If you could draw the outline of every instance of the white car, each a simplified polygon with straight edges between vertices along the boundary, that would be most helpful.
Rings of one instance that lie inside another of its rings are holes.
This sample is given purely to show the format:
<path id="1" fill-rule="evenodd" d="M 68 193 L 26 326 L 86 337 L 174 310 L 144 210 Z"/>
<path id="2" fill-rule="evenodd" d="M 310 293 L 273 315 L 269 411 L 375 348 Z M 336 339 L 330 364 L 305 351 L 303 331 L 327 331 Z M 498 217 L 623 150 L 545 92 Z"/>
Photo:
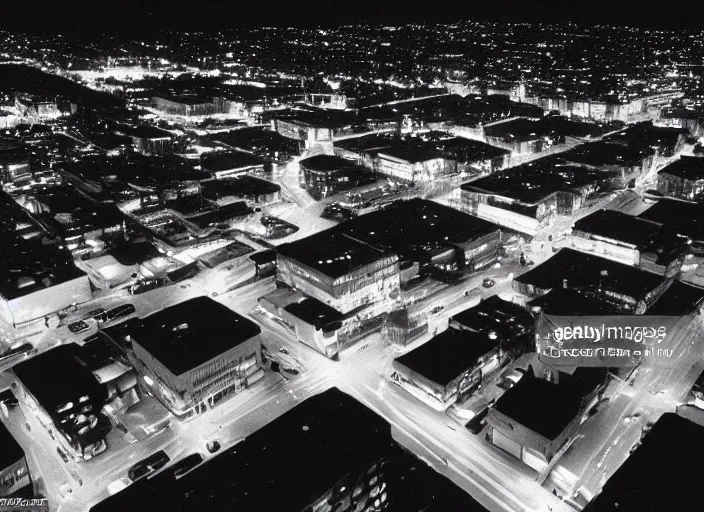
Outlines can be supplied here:
<path id="1" fill-rule="evenodd" d="M 129 486 L 131 482 L 128 478 L 121 478 L 121 479 L 114 481 L 107 486 L 107 489 L 110 495 L 116 494 L 124 489 Z"/>

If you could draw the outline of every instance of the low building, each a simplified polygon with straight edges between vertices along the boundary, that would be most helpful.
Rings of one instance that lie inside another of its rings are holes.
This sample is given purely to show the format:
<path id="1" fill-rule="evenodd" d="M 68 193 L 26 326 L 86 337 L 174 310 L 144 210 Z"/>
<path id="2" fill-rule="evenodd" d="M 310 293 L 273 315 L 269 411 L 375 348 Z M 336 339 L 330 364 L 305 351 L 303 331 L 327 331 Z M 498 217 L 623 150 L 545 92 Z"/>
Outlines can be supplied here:
<path id="1" fill-rule="evenodd" d="M 503 355 L 497 334 L 484 332 L 477 333 L 449 328 L 417 348 L 395 359 L 393 365 L 395 372 L 395 380 L 414 395 L 435 409 L 444 410 L 455 402 L 472 393 L 482 383 L 484 378 L 500 367 Z"/>
<path id="2" fill-rule="evenodd" d="M 212 115 L 218 113 L 225 113 L 220 102 L 216 99 L 194 95 L 179 95 L 177 96 L 156 96 L 152 98 L 154 108 L 167 114 L 185 116 L 189 117 L 194 116 L 203 116 Z"/>
<path id="3" fill-rule="evenodd" d="M 238 175 L 225 178 L 205 181 L 201 182 L 202 192 L 203 197 L 209 200 L 216 201 L 220 204 L 225 202 L 229 203 L 234 200 L 242 199 L 258 205 L 275 203 L 281 200 L 281 187 L 277 184 L 273 183 L 269 181 L 245 174 Z"/>
<path id="4" fill-rule="evenodd" d="M 641 270 L 633 266 L 620 263 L 594 255 L 584 253 L 568 248 L 564 248 L 540 265 L 514 279 L 513 286 L 516 291 L 526 296 L 537 297 L 558 288 L 576 289 L 613 305 L 623 312 L 633 312 L 644 311 L 661 297 L 672 284 L 673 280 L 657 274 Z"/>
<path id="5" fill-rule="evenodd" d="M 5 184 L 12 183 L 22 177 L 31 175 L 31 170 L 30 153 L 28 149 L 18 144 L 6 145 L 0 146 L 0 184 Z"/>
<path id="6" fill-rule="evenodd" d="M 432 131 L 420 134 L 416 137 L 424 141 L 427 146 L 439 150 L 450 160 L 456 162 L 457 166 L 455 171 L 459 173 L 476 174 L 491 173 L 509 167 L 511 159 L 511 151 L 507 149 L 488 144 L 482 141 L 461 137 L 457 137 L 448 133 L 436 131 Z"/>
<path id="7" fill-rule="evenodd" d="M 140 153 L 149 156 L 162 156 L 174 154 L 174 135 L 167 131 L 150 125 L 141 125 L 135 127 L 123 126 L 118 129 L 118 134 L 123 134 L 131 137 L 135 148 Z"/>
<path id="8" fill-rule="evenodd" d="M 20 113 L 23 118 L 27 118 L 36 121 L 51 119 L 56 119 L 71 113 L 71 105 L 54 97 L 44 97 L 22 93 L 15 96 L 15 107 Z"/>
<path id="9" fill-rule="evenodd" d="M 337 233 L 333 228 L 298 241 L 282 245 L 277 247 L 277 280 L 332 307 L 342 313 L 348 313 L 356 309 L 379 302 L 384 302 L 394 293 L 398 293 L 400 285 L 398 258 L 395 254 L 377 249 L 342 233 Z"/>
<path id="10" fill-rule="evenodd" d="M 646 151 L 650 150 L 654 151 L 655 157 L 667 158 L 671 158 L 681 150 L 684 144 L 687 131 L 681 128 L 654 126 L 651 120 L 631 125 L 622 130 L 604 137 L 604 141 L 624 144 L 632 148 Z"/>
<path id="11" fill-rule="evenodd" d="M 678 160 L 666 166 L 658 172 L 657 190 L 666 196 L 693 201 L 701 201 L 704 197 L 704 157 L 681 156 Z"/>
<path id="12" fill-rule="evenodd" d="M 329 510 L 442 511 L 486 512 L 485 508 L 472 499 L 469 495 L 397 444 L 392 437 L 389 423 L 349 396 L 334 388 L 299 402 L 295 407 L 246 437 L 243 441 L 217 455 L 178 479 L 168 469 L 151 478 L 141 480 L 91 508 L 91 512 L 115 512 L 126 509 L 137 510 L 163 509 L 175 512 L 194 512 L 198 510 L 287 511 Z"/>
<path id="13" fill-rule="evenodd" d="M 435 179 L 445 177 L 456 172 L 457 168 L 457 162 L 447 157 L 444 152 L 433 148 L 414 145 L 404 145 L 398 144 L 379 151 L 377 155 L 379 172 L 391 178 L 410 183 L 431 181 Z"/>
<path id="14" fill-rule="evenodd" d="M 219 151 L 204 153 L 201 157 L 201 169 L 216 178 L 225 178 L 255 172 L 260 172 L 264 171 L 267 164 L 265 160 L 255 155 L 240 151 Z"/>
<path id="15" fill-rule="evenodd" d="M 31 477 L 25 454 L 22 448 L 17 442 L 4 424 L 0 423 L 0 498 L 6 498 L 10 497 L 32 485 Z"/>
<path id="16" fill-rule="evenodd" d="M 601 170 L 610 176 L 610 186 L 614 189 L 624 189 L 634 184 L 635 180 L 649 171 L 652 167 L 656 153 L 651 147 L 634 147 L 618 142 L 599 141 L 581 145 L 561 154 L 560 157 L 567 161 L 593 169 Z"/>
<path id="17" fill-rule="evenodd" d="M 697 471 L 690 471 L 685 469 L 697 464 L 704 454 L 704 427 L 672 413 L 664 413 L 643 438 L 641 444 L 605 483 L 600 493 L 584 508 L 584 512 L 605 512 L 609 511 L 632 512 L 651 510 L 700 510 L 704 505 L 699 489 L 704 485 L 704 477 Z"/>
<path id="18" fill-rule="evenodd" d="M 704 118 L 704 113 L 700 110 L 687 107 L 675 107 L 673 108 L 666 108 L 662 109 L 659 123 L 669 127 L 679 128 L 687 130 L 690 136 L 695 137 L 701 137 L 704 133 L 704 123 L 702 122 Z"/>
<path id="19" fill-rule="evenodd" d="M 688 239 L 669 232 L 657 223 L 612 210 L 599 210 L 575 222 L 572 228 L 571 246 L 581 251 L 595 254 L 622 263 L 660 274 L 676 275 L 683 263 L 685 253 L 689 251 Z"/>
<path id="20" fill-rule="evenodd" d="M 58 443 L 60 448 L 78 461 L 91 459 L 107 450 L 106 436 L 111 429 L 111 420 L 101 411 L 109 397 L 108 388 L 102 385 L 82 359 L 83 348 L 73 344 L 60 346 L 15 365 L 12 370 L 18 381 L 16 392 L 19 400 L 25 404 Z"/>
<path id="21" fill-rule="evenodd" d="M 344 316 L 336 310 L 314 298 L 308 297 L 289 288 L 281 288 L 261 297 L 258 301 L 262 310 L 284 323 L 295 335 L 298 341 L 303 343 L 330 358 L 336 358 L 340 348 L 339 331 L 343 328 Z"/>
<path id="22" fill-rule="evenodd" d="M 541 472 L 545 469 L 553 458 L 577 433 L 582 416 L 587 406 L 602 390 L 606 382 L 607 368 L 580 368 L 572 374 L 560 374 L 558 382 L 554 383 L 537 377 L 530 372 L 523 376 L 514 386 L 504 393 L 489 411 L 486 420 L 488 426 L 487 439 L 494 445 L 517 458 L 536 471 Z"/>
<path id="23" fill-rule="evenodd" d="M 300 161 L 300 167 L 303 175 L 301 183 L 312 197 L 317 200 L 345 191 L 374 183 L 377 179 L 368 170 L 344 158 L 328 155 L 316 155 Z"/>
<path id="24" fill-rule="evenodd" d="M 555 215 L 570 216 L 593 202 L 607 189 L 609 178 L 599 171 L 570 165 L 553 158 L 545 158 L 466 183 L 451 193 L 451 199 L 453 206 L 478 217 L 520 232 L 532 235 L 548 224 Z"/>
<path id="25" fill-rule="evenodd" d="M 148 388 L 176 417 L 187 419 L 202 413 L 216 405 L 228 396 L 238 393 L 258 380 L 262 375 L 260 329 L 254 323 L 207 297 L 198 297 L 167 308 L 144 318 L 134 320 L 126 327 L 108 334 L 127 341 L 131 347 L 127 356 L 142 375 Z"/>

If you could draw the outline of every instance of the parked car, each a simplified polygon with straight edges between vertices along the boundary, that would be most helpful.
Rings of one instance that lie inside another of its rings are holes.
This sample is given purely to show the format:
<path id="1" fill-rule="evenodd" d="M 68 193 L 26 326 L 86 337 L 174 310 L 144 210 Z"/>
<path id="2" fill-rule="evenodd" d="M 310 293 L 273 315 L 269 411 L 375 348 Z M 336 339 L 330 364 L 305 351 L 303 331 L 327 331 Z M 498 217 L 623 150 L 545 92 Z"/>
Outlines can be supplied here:
<path id="1" fill-rule="evenodd" d="M 85 332 L 90 329 L 90 325 L 83 320 L 79 320 L 68 325 L 69 331 L 73 334 L 79 334 Z"/>
<path id="2" fill-rule="evenodd" d="M 134 482 L 164 467 L 171 460 L 162 449 L 154 454 L 133 465 L 128 472 L 129 479 Z"/>
<path id="3" fill-rule="evenodd" d="M 486 288 L 489 288 L 494 286 L 495 284 L 495 280 L 490 278 L 485 278 L 482 283 L 482 286 Z"/>
<path id="4" fill-rule="evenodd" d="M 4 404 L 7 407 L 15 407 L 19 405 L 19 401 L 18 400 L 10 389 L 0 392 L 0 403 Z"/>
<path id="5" fill-rule="evenodd" d="M 469 431 L 476 435 L 480 433 L 486 424 L 486 417 L 488 414 L 490 407 L 488 406 L 474 416 L 465 426 Z"/>
<path id="6" fill-rule="evenodd" d="M 93 310 L 92 310 L 82 316 L 82 320 L 86 320 L 93 319 L 99 322 L 104 321 L 106 317 L 107 310 L 104 308 L 98 308 Z"/>
<path id="7" fill-rule="evenodd" d="M 135 307 L 131 304 L 124 304 L 114 308 L 107 311 L 107 318 L 106 322 L 110 322 L 119 318 L 122 318 L 134 314 L 136 311 Z"/>
<path id="8" fill-rule="evenodd" d="M 26 343 L 11 349 L 1 354 L 0 355 L 0 362 L 3 362 L 16 356 L 22 355 L 27 356 L 38 352 L 31 343 Z"/>
<path id="9" fill-rule="evenodd" d="M 219 442 L 215 440 L 216 441 L 209 441 L 206 445 L 206 447 L 209 453 L 214 453 L 218 451 L 221 447 L 220 443 Z"/>
<path id="10" fill-rule="evenodd" d="M 186 457 L 175 464 L 172 467 L 173 474 L 175 478 L 179 478 L 193 469 L 200 464 L 201 464 L 204 459 L 203 455 L 199 453 L 195 453 Z"/>

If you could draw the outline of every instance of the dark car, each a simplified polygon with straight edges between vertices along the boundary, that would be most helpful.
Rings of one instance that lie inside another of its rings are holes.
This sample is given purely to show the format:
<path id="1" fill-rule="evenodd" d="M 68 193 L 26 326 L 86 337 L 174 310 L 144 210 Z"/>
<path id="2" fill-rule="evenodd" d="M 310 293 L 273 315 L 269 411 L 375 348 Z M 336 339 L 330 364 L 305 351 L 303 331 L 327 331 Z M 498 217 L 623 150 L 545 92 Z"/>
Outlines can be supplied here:
<path id="1" fill-rule="evenodd" d="M 125 304 L 112 309 L 107 312 L 107 322 L 133 314 L 137 311 L 132 304 Z"/>
<path id="2" fill-rule="evenodd" d="M 493 279 L 489 278 L 485 278 L 482 283 L 482 286 L 486 288 L 489 288 L 494 286 L 495 285 L 495 281 Z"/>
<path id="3" fill-rule="evenodd" d="M 476 435 L 480 433 L 486 424 L 486 417 L 489 411 L 489 407 L 486 408 L 472 418 L 465 426 L 469 431 Z"/>
<path id="4" fill-rule="evenodd" d="M 206 445 L 207 450 L 211 453 L 214 453 L 218 451 L 221 447 L 220 443 L 217 441 L 209 441 Z"/>
<path id="5" fill-rule="evenodd" d="M 23 344 L 18 347 L 13 348 L 1 354 L 0 355 L 0 362 L 3 362 L 16 356 L 23 355 L 27 356 L 33 353 L 36 353 L 37 351 L 34 346 L 28 343 Z"/>
<path id="6" fill-rule="evenodd" d="M 193 469 L 197 466 L 202 462 L 204 458 L 202 454 L 198 453 L 194 453 L 186 457 L 172 466 L 173 474 L 175 478 L 179 478 Z"/>
<path id="7" fill-rule="evenodd" d="M 171 460 L 163 450 L 161 450 L 137 463 L 130 468 L 128 472 L 128 476 L 133 482 L 142 478 L 145 476 L 158 470 L 165 466 Z"/>
<path id="8" fill-rule="evenodd" d="M 88 325 L 84 320 L 79 320 L 68 325 L 69 331 L 73 334 L 79 334 L 86 331 L 90 329 L 89 323 Z"/>
<path id="9" fill-rule="evenodd" d="M 105 321 L 107 311 L 103 308 L 98 308 L 93 310 L 92 310 L 82 316 L 82 320 L 94 319 L 99 322 Z"/>

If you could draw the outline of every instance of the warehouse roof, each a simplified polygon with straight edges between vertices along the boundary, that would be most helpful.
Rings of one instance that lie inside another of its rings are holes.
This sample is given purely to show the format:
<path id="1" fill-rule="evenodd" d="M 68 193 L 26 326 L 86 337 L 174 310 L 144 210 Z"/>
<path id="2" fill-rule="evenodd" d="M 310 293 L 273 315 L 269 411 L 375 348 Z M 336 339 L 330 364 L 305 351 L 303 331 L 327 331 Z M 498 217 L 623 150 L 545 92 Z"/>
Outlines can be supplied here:
<path id="1" fill-rule="evenodd" d="M 679 159 L 671 163 L 659 171 L 658 174 L 667 174 L 689 180 L 699 180 L 704 179 L 704 157 L 688 156 L 681 156 Z"/>
<path id="2" fill-rule="evenodd" d="M 704 484 L 704 473 L 697 471 L 691 471 L 684 468 L 696 467 L 704 457 L 704 427 L 672 413 L 665 413 L 657 421 L 638 447 L 608 480 L 600 493 L 584 508 L 584 512 L 639 512 L 647 510 L 704 510 L 704 500 L 700 491 Z"/>
<path id="3" fill-rule="evenodd" d="M 499 339 L 491 339 L 487 333 L 475 333 L 449 328 L 419 347 L 395 359 L 396 362 L 423 376 L 431 381 L 443 386 L 449 385 L 451 381 L 475 366 L 479 358 L 498 347 Z"/>
<path id="4" fill-rule="evenodd" d="M 671 199 L 662 199 L 643 212 L 637 217 L 665 225 L 674 231 L 698 241 L 704 240 L 704 204 L 687 202 Z"/>
<path id="5" fill-rule="evenodd" d="M 641 165 L 644 159 L 654 154 L 653 150 L 649 148 L 636 148 L 621 144 L 602 141 L 584 144 L 559 155 L 566 160 L 573 162 L 594 166 L 618 165 L 625 166 L 636 166 Z"/>
<path id="6" fill-rule="evenodd" d="M 181 375 L 210 361 L 259 334 L 261 330 L 254 322 L 242 316 L 223 305 L 207 297 L 196 297 L 158 312 L 134 322 L 129 334 L 134 342 L 141 346 L 175 375 Z"/>
<path id="7" fill-rule="evenodd" d="M 640 248 L 644 247 L 653 242 L 658 235 L 661 227 L 656 223 L 614 210 L 600 209 L 575 222 L 573 230 L 631 245 Z"/>
<path id="8" fill-rule="evenodd" d="M 604 288 L 639 299 L 659 285 L 663 280 L 662 276 L 597 256 L 580 252 L 569 248 L 563 248 L 556 254 L 538 266 L 514 279 L 517 283 L 532 285 L 540 289 L 547 290 L 562 287 L 564 278 L 568 281 L 568 287 L 577 288 L 598 286 L 601 282 Z"/>
<path id="9" fill-rule="evenodd" d="M 376 476 L 386 487 L 385 492 L 388 512 L 463 510 L 467 512 L 485 512 L 483 508 L 467 494 L 419 460 L 397 446 L 392 440 L 389 425 L 380 417 L 349 396 L 333 388 L 300 403 L 242 441 L 211 459 L 176 481 L 168 470 L 133 485 L 92 508 L 91 512 L 109 512 L 128 509 L 147 510 L 156 506 L 178 512 L 194 512 L 202 510 L 281 511 L 300 511 L 321 503 L 332 489 L 342 483 L 349 491 L 363 475 L 370 479 Z M 334 495 L 327 505 L 335 506 Z"/>
<path id="10" fill-rule="evenodd" d="M 578 368 L 572 376 L 561 372 L 558 385 L 537 377 L 530 373 L 521 378 L 516 384 L 499 398 L 494 407 L 498 411 L 549 440 L 557 438 L 570 423 L 575 419 L 582 409 L 584 399 L 606 380 L 607 368 Z"/>
<path id="11" fill-rule="evenodd" d="M 583 168 L 565 163 L 554 157 L 545 157 L 526 164 L 503 171 L 497 172 L 489 176 L 463 184 L 460 189 L 468 191 L 502 196 L 528 204 L 534 204 L 554 193 L 560 191 L 575 191 L 588 185 L 602 183 L 607 179 L 601 172 Z"/>

